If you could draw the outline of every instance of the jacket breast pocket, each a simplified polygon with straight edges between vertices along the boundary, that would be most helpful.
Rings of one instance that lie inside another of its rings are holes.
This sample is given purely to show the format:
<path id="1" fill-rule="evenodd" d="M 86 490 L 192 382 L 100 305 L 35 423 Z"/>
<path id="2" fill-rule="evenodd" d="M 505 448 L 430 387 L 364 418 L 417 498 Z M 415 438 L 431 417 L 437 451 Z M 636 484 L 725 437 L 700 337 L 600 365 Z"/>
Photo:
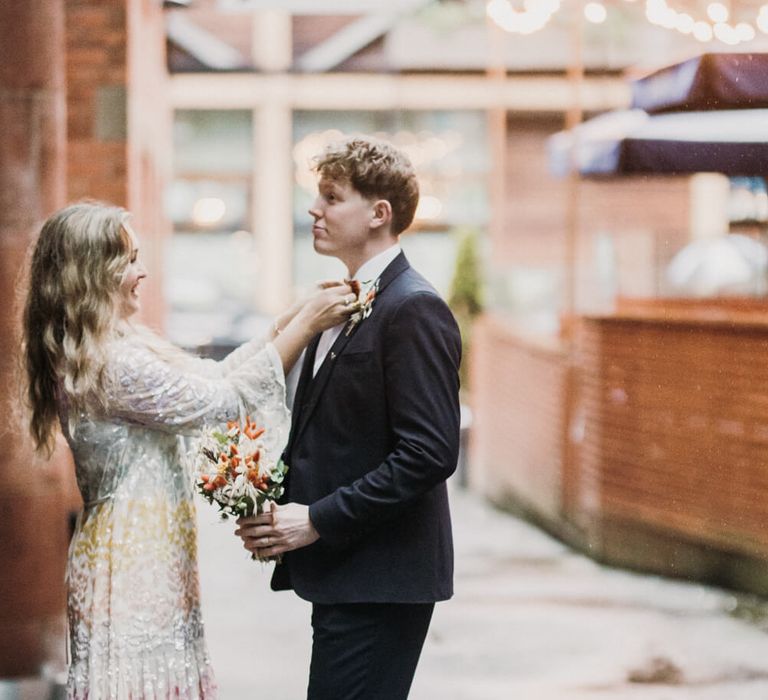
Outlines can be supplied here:
<path id="1" fill-rule="evenodd" d="M 358 352 L 349 352 L 340 354 L 336 360 L 339 365 L 355 365 L 372 361 L 374 355 L 373 351 L 360 351 Z"/>

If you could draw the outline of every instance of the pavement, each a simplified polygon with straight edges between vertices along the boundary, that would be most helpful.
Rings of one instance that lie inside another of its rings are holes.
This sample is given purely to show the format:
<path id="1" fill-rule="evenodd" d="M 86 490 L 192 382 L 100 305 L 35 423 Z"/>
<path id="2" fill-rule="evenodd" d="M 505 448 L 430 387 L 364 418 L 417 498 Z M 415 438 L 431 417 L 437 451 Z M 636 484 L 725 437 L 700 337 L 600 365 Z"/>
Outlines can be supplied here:
<path id="1" fill-rule="evenodd" d="M 633 573 L 599 565 L 524 522 L 496 510 L 471 493 L 452 486 L 451 493 L 456 552 L 456 595 L 450 602 L 438 603 L 409 700 L 768 700 L 768 602 L 701 585 Z M 233 533 L 234 523 L 219 523 L 213 510 L 198 502 L 201 584 L 208 642 L 219 683 L 221 700 L 303 700 L 311 647 L 310 606 L 290 592 L 274 593 L 269 590 L 270 566 L 251 561 Z"/>
<path id="2" fill-rule="evenodd" d="M 603 566 L 570 549 L 529 524 L 497 510 L 467 491 L 452 485 L 451 494 L 456 551 L 455 598 L 437 606 L 409 699 L 421 700 L 768 700 L 768 601 L 697 584 L 632 573 Z M 220 700 L 304 700 L 311 645 L 310 606 L 290 592 L 274 593 L 268 589 L 271 566 L 252 561 L 233 533 L 234 522 L 219 523 L 215 510 L 200 500 L 198 506 L 201 588 L 208 643 L 220 686 Z M 61 700 L 65 694 L 58 674 L 46 678 L 0 681 L 0 700 Z"/>

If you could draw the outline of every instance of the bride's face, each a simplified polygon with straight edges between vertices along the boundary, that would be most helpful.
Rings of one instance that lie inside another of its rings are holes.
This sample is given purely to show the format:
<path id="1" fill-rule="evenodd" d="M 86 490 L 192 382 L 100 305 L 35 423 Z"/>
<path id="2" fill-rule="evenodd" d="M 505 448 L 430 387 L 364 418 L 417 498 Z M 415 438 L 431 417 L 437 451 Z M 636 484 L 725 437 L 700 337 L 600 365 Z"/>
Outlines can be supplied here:
<path id="1" fill-rule="evenodd" d="M 147 276 L 145 268 L 139 258 L 138 238 L 132 229 L 126 222 L 123 227 L 130 242 L 130 260 L 123 274 L 119 289 L 120 317 L 126 319 L 138 312 L 140 308 L 138 289 L 140 282 Z"/>

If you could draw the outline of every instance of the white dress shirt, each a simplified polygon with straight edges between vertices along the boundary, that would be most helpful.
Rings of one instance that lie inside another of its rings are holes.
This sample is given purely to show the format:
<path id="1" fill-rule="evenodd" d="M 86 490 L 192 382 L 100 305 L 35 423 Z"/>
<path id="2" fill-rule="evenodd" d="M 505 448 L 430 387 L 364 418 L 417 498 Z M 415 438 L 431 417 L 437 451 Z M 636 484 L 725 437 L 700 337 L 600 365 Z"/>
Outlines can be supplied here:
<path id="1" fill-rule="evenodd" d="M 397 256 L 401 250 L 399 244 L 395 244 L 364 263 L 352 278 L 358 280 L 363 286 L 366 282 L 370 284 L 377 280 L 386 268 Z M 313 372 L 313 377 L 317 374 L 330 349 L 346 325 L 345 322 L 323 331 L 317 348 Z"/>

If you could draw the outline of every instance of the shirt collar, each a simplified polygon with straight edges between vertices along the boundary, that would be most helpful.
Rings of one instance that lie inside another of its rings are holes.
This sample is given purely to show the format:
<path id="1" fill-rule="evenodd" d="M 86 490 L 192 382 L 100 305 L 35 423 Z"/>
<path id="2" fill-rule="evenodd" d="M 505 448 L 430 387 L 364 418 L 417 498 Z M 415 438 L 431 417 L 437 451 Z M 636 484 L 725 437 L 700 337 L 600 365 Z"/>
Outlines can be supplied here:
<path id="1" fill-rule="evenodd" d="M 373 281 L 380 277 L 383 272 L 396 257 L 400 254 L 401 250 L 400 245 L 396 243 L 367 261 L 362 265 L 354 276 L 354 279 L 364 283 Z"/>

